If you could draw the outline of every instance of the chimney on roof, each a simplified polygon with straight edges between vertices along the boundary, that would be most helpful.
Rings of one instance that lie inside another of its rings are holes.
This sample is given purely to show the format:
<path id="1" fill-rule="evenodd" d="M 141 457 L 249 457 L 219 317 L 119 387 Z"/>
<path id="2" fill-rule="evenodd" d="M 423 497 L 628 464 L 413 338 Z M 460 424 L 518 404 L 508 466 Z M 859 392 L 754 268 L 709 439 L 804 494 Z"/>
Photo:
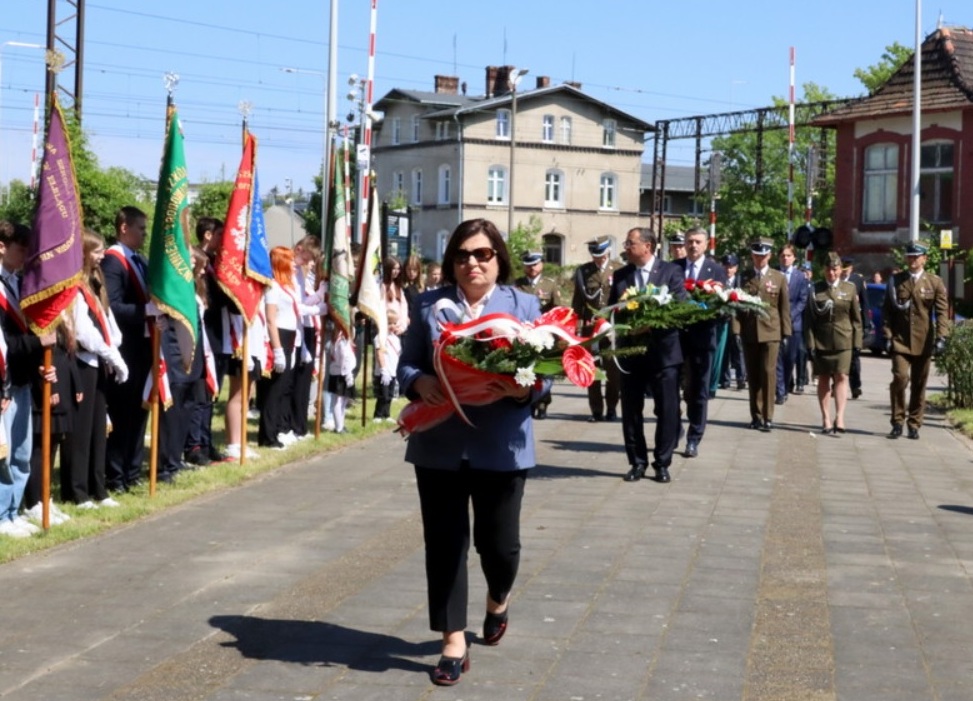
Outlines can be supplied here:
<path id="1" fill-rule="evenodd" d="M 537 76 L 536 81 L 536 88 L 539 89 L 546 88 L 550 86 L 550 76 Z"/>
<path id="2" fill-rule="evenodd" d="M 435 87 L 435 93 L 440 94 L 447 94 L 454 95 L 458 93 L 459 78 L 454 76 L 434 75 Z"/>
<path id="3" fill-rule="evenodd" d="M 467 84 L 464 80 L 461 84 L 461 91 L 464 96 L 467 95 Z"/>
<path id="4" fill-rule="evenodd" d="M 488 98 L 493 97 L 496 83 L 497 82 L 498 68 L 494 66 L 486 66 L 486 77 L 485 96 Z"/>
<path id="5" fill-rule="evenodd" d="M 582 83 L 577 81 L 565 81 L 564 84 L 572 87 L 578 90 L 582 90 Z"/>

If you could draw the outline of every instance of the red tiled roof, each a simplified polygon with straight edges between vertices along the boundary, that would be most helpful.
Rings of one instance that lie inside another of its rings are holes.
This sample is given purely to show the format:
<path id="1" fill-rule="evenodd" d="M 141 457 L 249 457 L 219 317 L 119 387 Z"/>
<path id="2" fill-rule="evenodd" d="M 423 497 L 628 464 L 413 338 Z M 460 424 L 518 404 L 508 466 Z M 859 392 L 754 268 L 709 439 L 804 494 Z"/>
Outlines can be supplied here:
<path id="1" fill-rule="evenodd" d="M 922 69 L 921 99 L 923 112 L 948 110 L 973 107 L 973 30 L 960 27 L 938 29 L 927 37 L 922 45 Z M 831 125 L 871 118 L 911 112 L 913 99 L 914 61 L 909 59 L 873 94 L 853 104 L 817 118 L 812 123 L 820 126 Z"/>

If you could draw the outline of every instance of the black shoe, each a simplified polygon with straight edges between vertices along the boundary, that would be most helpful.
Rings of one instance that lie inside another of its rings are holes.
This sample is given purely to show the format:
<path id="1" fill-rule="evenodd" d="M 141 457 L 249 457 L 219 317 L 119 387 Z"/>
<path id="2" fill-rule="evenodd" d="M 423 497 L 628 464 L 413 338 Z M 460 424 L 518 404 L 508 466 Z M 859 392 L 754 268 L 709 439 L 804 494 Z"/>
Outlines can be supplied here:
<path id="1" fill-rule="evenodd" d="M 728 389 L 730 388 L 730 384 L 728 383 L 722 383 L 719 385 L 719 389 Z"/>
<path id="2" fill-rule="evenodd" d="M 908 439 L 919 440 L 919 433 L 918 428 L 912 427 L 908 427 Z"/>
<path id="3" fill-rule="evenodd" d="M 777 406 L 785 404 L 787 400 L 787 396 L 785 394 L 784 396 L 778 397 L 776 398 L 775 403 Z"/>
<path id="4" fill-rule="evenodd" d="M 644 477 L 647 466 L 645 465 L 634 465 L 626 474 L 623 479 L 628 482 L 633 482 L 638 481 Z"/>
<path id="5" fill-rule="evenodd" d="M 901 424 L 894 424 L 890 432 L 887 437 L 891 439 L 897 439 L 902 435 L 903 431 Z"/>
<path id="6" fill-rule="evenodd" d="M 208 457 L 211 463 L 215 463 L 224 462 L 231 460 L 227 455 L 215 447 L 211 446 L 208 451 Z"/>
<path id="7" fill-rule="evenodd" d="M 618 417 L 617 418 L 617 413 L 612 410 L 607 412 L 605 420 L 608 421 L 616 421 Z"/>
<path id="8" fill-rule="evenodd" d="M 209 465 L 211 461 L 206 453 L 200 447 L 196 447 L 187 452 L 183 459 L 187 464 L 200 467 Z"/>
<path id="9" fill-rule="evenodd" d="M 694 458 L 698 456 L 698 441 L 688 441 L 685 450 L 683 454 L 685 458 Z"/>
<path id="10" fill-rule="evenodd" d="M 669 483 L 671 480 L 667 465 L 662 465 L 657 462 L 653 462 L 652 466 L 655 471 L 655 481 L 662 483 Z"/>
<path id="11" fill-rule="evenodd" d="M 852 399 L 858 399 L 862 394 L 862 390 L 859 388 L 854 388 L 856 389 L 852 389 Z"/>
<path id="12" fill-rule="evenodd" d="M 805 389 L 804 385 L 799 385 L 794 389 L 794 393 L 799 395 L 804 393 Z"/>
<path id="13" fill-rule="evenodd" d="M 591 423 L 599 422 L 603 420 L 603 418 L 601 414 L 595 414 L 588 418 L 587 420 L 590 424 Z"/>
<path id="14" fill-rule="evenodd" d="M 547 411 L 546 407 L 537 407 L 535 411 L 535 419 L 542 420 L 546 419 L 547 415 Z"/>
<path id="15" fill-rule="evenodd" d="M 754 419 L 748 424 L 748 428 L 756 430 L 760 429 L 762 425 L 762 422 L 756 419 Z"/>
<path id="16" fill-rule="evenodd" d="M 451 686 L 457 684 L 460 680 L 462 673 L 469 671 L 470 663 L 469 651 L 468 649 L 462 658 L 458 658 L 442 656 L 432 674 L 432 680 L 434 684 L 442 686 Z"/>
<path id="17" fill-rule="evenodd" d="M 746 381 L 741 381 L 737 383 L 737 389 L 739 390 L 743 390 L 747 388 L 747 384 Z"/>
<path id="18" fill-rule="evenodd" d="M 760 426 L 759 430 L 763 432 L 770 432 L 774 427 L 773 422 L 764 420 Z"/>
<path id="19" fill-rule="evenodd" d="M 483 624 L 483 638 L 484 644 L 491 646 L 497 645 L 505 634 L 508 624 L 508 609 L 503 612 L 498 614 L 487 612 Z"/>

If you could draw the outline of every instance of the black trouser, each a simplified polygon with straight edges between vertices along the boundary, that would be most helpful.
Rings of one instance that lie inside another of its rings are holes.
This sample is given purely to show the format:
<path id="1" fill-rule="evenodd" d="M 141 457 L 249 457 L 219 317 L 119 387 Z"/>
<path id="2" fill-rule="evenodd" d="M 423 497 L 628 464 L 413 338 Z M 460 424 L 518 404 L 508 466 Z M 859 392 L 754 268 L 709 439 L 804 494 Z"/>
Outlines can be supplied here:
<path id="1" fill-rule="evenodd" d="M 271 446 L 277 443 L 277 437 L 292 430 L 293 420 L 291 410 L 292 396 L 294 388 L 294 370 L 291 363 L 291 358 L 297 332 L 279 328 L 278 334 L 286 359 L 285 369 L 281 372 L 273 372 L 270 378 L 261 378 L 258 384 L 258 407 L 260 414 L 258 437 L 258 445 Z"/>
<path id="2" fill-rule="evenodd" d="M 122 355 L 129 369 L 129 379 L 124 383 L 111 382 L 106 385 L 107 410 L 112 424 L 112 430 L 107 439 L 106 450 L 106 479 L 108 488 L 115 490 L 123 489 L 138 482 L 142 473 L 147 413 L 142 404 L 144 387 L 151 366 L 151 355 L 146 355 L 142 347 L 136 352 L 127 352 L 123 344 Z M 146 338 L 137 341 L 148 347 L 150 339 Z"/>
<path id="3" fill-rule="evenodd" d="M 32 437 L 33 443 L 30 462 L 30 470 L 23 498 L 23 505 L 25 509 L 29 509 L 41 502 L 42 492 L 42 457 L 41 432 L 35 432 Z M 68 434 L 64 433 L 51 434 L 49 471 L 51 475 L 51 483 L 53 486 L 53 470 L 59 447 L 62 456 L 69 451 Z M 33 417 L 35 429 L 40 430 L 40 417 L 36 415 Z"/>
<path id="4" fill-rule="evenodd" d="M 215 354 L 214 363 L 216 374 L 216 391 L 215 395 L 210 396 L 206 387 L 205 370 L 204 377 L 200 379 L 203 384 L 203 399 L 197 402 L 190 425 L 185 448 L 186 452 L 194 448 L 201 448 L 207 455 L 213 446 L 211 426 L 214 408 L 221 390 L 223 378 L 227 371 L 229 356 L 225 354 Z"/>
<path id="5" fill-rule="evenodd" d="M 107 416 L 105 389 L 108 382 L 114 382 L 99 365 L 94 367 L 76 359 L 80 385 L 79 390 L 83 395 L 83 400 L 74 408 L 73 429 L 69 442 L 69 447 L 62 456 L 61 471 L 61 499 L 79 504 L 92 499 L 101 500 L 107 497 L 105 478 L 105 467 Z"/>
<path id="6" fill-rule="evenodd" d="M 172 476 L 183 466 L 182 458 L 192 418 L 198 403 L 196 381 L 182 383 L 170 383 L 170 392 L 172 404 L 167 411 L 160 406 L 160 445 L 157 476 L 164 479 Z"/>
<path id="7" fill-rule="evenodd" d="M 520 514 L 527 470 L 499 471 L 470 469 L 467 461 L 463 461 L 459 470 L 443 470 L 415 466 L 423 524 L 430 628 L 434 631 L 449 632 L 464 630 L 467 626 L 468 593 L 467 560 L 470 541 L 469 507 L 472 502 L 474 520 L 472 533 L 491 600 L 502 604 L 512 588 L 518 570 L 520 557 Z"/>
<path id="8" fill-rule="evenodd" d="M 646 361 L 625 363 L 624 368 L 629 374 L 623 376 L 621 387 L 621 399 L 623 435 L 627 457 L 631 466 L 648 465 L 643 412 L 647 390 L 651 391 L 656 419 L 654 457 L 659 466 L 665 467 L 669 466 L 678 441 L 680 419 L 679 414 L 679 366 L 672 366 L 659 369 L 650 367 Z"/>
<path id="9" fill-rule="evenodd" d="M 297 436 L 307 435 L 308 430 L 309 412 L 311 393 L 311 386 L 313 378 L 315 360 L 314 356 L 316 340 L 316 333 L 314 327 L 303 327 L 303 339 L 304 345 L 311 357 L 310 361 L 302 362 L 299 356 L 294 373 L 294 390 L 292 394 L 293 399 L 291 408 L 292 420 L 291 428 Z M 299 355 L 304 352 L 300 350 Z"/>
<path id="10" fill-rule="evenodd" d="M 715 326 L 706 333 L 695 328 L 691 332 L 695 335 L 684 344 L 685 370 L 685 398 L 688 423 L 687 441 L 700 441 L 705 431 L 708 413 L 708 403 L 710 396 L 711 375 L 717 340 Z"/>
<path id="11" fill-rule="evenodd" d="M 391 404 L 395 395 L 396 380 L 393 378 L 388 385 L 382 385 L 380 375 L 373 376 L 373 383 L 376 402 L 373 418 L 390 418 Z"/>

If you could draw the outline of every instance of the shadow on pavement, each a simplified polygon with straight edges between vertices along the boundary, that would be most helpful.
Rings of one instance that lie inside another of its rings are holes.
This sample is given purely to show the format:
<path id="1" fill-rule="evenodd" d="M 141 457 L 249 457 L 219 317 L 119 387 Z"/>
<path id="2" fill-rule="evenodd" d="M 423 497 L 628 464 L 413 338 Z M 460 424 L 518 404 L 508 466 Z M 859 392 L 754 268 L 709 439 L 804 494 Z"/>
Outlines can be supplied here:
<path id="1" fill-rule="evenodd" d="M 539 464 L 530 470 L 530 480 L 545 479 L 551 479 L 581 477 L 592 477 L 605 476 L 617 478 L 624 474 L 628 470 L 627 461 L 623 458 L 618 464 L 618 471 L 613 472 L 576 467 L 572 467 L 548 465 Z"/>
<path id="2" fill-rule="evenodd" d="M 966 515 L 970 515 L 973 516 L 973 506 L 967 506 L 944 504 L 945 505 L 938 505 L 941 510 L 954 512 Z"/>
<path id="3" fill-rule="evenodd" d="M 407 658 L 432 656 L 439 653 L 441 643 L 437 641 L 415 644 L 392 636 L 358 630 L 319 621 L 265 619 L 251 616 L 231 616 L 213 616 L 208 623 L 236 637 L 236 641 L 221 643 L 225 647 L 235 647 L 244 658 L 258 660 L 270 660 L 316 666 L 344 666 L 356 670 L 382 672 L 391 669 L 420 672 L 429 672 L 428 662 L 423 663 Z"/>

